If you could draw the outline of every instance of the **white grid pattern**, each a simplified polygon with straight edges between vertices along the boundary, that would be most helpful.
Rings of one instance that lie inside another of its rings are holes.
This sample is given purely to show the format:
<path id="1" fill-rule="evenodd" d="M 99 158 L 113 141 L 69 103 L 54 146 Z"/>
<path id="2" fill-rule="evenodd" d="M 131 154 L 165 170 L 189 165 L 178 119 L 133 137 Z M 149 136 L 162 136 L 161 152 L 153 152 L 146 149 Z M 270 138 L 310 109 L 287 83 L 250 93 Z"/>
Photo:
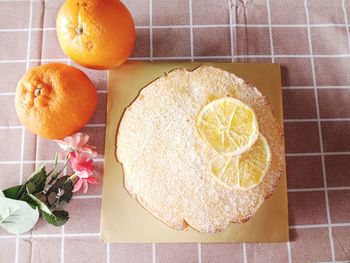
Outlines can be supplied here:
<path id="1" fill-rule="evenodd" d="M 29 31 L 28 32 L 28 41 L 27 45 L 26 62 L 26 71 L 27 69 L 28 71 L 30 62 L 29 61 L 30 57 L 31 45 L 31 28 L 33 9 L 33 1 L 31 0 L 30 3 L 29 17 L 28 26 Z M 21 132 L 21 146 L 20 159 L 21 157 L 20 164 L 19 184 L 22 184 L 23 178 L 23 171 L 24 163 L 23 165 L 24 155 L 24 145 L 25 129 L 26 128 L 22 127 Z M 20 235 L 16 235 L 16 246 L 15 263 L 18 263 L 19 259 L 19 252 L 20 248 L 19 239 Z"/>
<path id="2" fill-rule="evenodd" d="M 197 243 L 197 249 L 198 263 L 202 263 L 202 256 L 201 247 L 201 243 Z"/>
<path id="3" fill-rule="evenodd" d="M 332 227 L 350 226 L 350 223 L 338 224 L 332 224 L 330 218 L 328 199 L 328 190 L 349 190 L 350 187 L 327 187 L 327 184 L 324 161 L 324 156 L 329 155 L 349 155 L 350 152 L 332 152 L 328 153 L 323 151 L 321 122 L 326 121 L 350 121 L 350 118 L 344 118 L 322 119 L 319 114 L 319 106 L 317 93 L 317 89 L 328 88 L 350 88 L 348 86 L 316 87 L 316 78 L 314 64 L 314 58 L 350 58 L 350 54 L 317 55 L 313 55 L 310 33 L 310 28 L 317 27 L 344 27 L 346 28 L 350 52 L 350 38 L 348 20 L 345 5 L 345 0 L 342 0 L 342 7 L 344 12 L 345 24 L 309 24 L 309 17 L 308 13 L 307 0 L 305 0 L 305 11 L 307 15 L 307 24 L 285 25 L 275 25 L 271 24 L 271 14 L 269 0 L 267 0 L 268 16 L 268 24 L 252 24 L 248 25 L 244 24 L 235 24 L 235 11 L 231 11 L 233 6 L 229 1 L 230 19 L 230 24 L 204 25 L 192 25 L 192 1 L 189 0 L 190 16 L 190 25 L 176 25 L 152 26 L 152 0 L 149 0 L 150 26 L 138 26 L 135 28 L 144 28 L 150 30 L 150 57 L 134 57 L 130 60 L 174 60 L 191 59 L 192 61 L 196 59 L 231 59 L 233 62 L 235 58 L 270 58 L 273 62 L 275 58 L 310 58 L 312 63 L 312 68 L 313 86 L 297 87 L 283 87 L 283 89 L 314 89 L 317 109 L 317 119 L 286 119 L 285 122 L 317 122 L 319 128 L 321 152 L 317 153 L 290 153 L 285 156 L 321 156 L 325 187 L 321 188 L 301 189 L 287 189 L 291 192 L 324 191 L 327 205 L 327 216 L 328 224 L 306 225 L 294 225 L 289 227 L 292 229 L 317 228 L 329 228 L 329 233 L 332 252 L 332 260 L 335 261 L 332 233 Z M 191 57 L 153 57 L 153 28 L 189 28 L 191 36 Z M 221 27 L 230 27 L 231 49 L 231 56 L 194 56 L 193 33 L 193 28 L 218 28 Z M 263 27 L 269 29 L 269 33 L 271 49 L 271 55 L 235 55 L 235 36 L 234 32 L 236 27 Z M 272 33 L 272 28 L 307 28 L 309 41 L 310 54 L 300 55 L 275 55 L 274 51 Z M 0 29 L 0 32 L 16 32 L 21 31 L 28 32 L 28 40 L 27 59 L 23 60 L 1 60 L 0 63 L 26 63 L 27 71 L 30 62 L 50 62 L 57 61 L 69 63 L 70 60 L 66 58 L 56 59 L 30 59 L 30 53 L 31 31 L 44 31 L 55 30 L 55 28 L 31 28 L 32 14 L 32 6 L 33 0 L 30 0 L 30 19 L 29 28 L 11 29 Z M 61 262 L 64 262 L 64 237 L 98 237 L 100 233 L 88 233 L 66 234 L 63 227 L 60 234 L 45 234 L 41 235 L 37 234 L 14 236 L 0 236 L 0 239 L 11 239 L 16 238 L 16 255 L 15 262 L 18 262 L 19 239 L 31 237 L 34 238 L 62 238 L 62 245 Z M 23 164 L 30 163 L 51 162 L 51 160 L 23 161 L 24 141 L 24 128 L 21 126 L 0 126 L 0 129 L 22 129 L 21 152 L 21 161 L 0 161 L 0 164 L 20 164 L 21 169 L 20 176 L 20 180 L 22 180 L 23 174 Z M 74 199 L 97 198 L 101 198 L 101 195 L 89 195 L 85 196 L 75 196 Z M 156 262 L 156 244 L 153 242 L 152 247 L 153 262 Z M 202 262 L 201 253 L 201 246 L 198 242 L 198 262 Z M 106 123 L 89 124 L 88 127 L 104 127 Z M 110 245 L 106 244 L 107 257 L 107 261 L 110 262 Z M 289 262 L 291 262 L 291 249 L 289 241 L 287 244 Z M 1 92 L 0 96 L 13 96 L 14 92 Z M 246 244 L 243 242 L 244 262 L 247 262 L 246 253 Z M 98 93 L 106 93 L 106 90 L 99 90 Z M 96 159 L 97 162 L 103 162 L 103 159 Z"/>
<path id="4" fill-rule="evenodd" d="M 231 58 L 231 62 L 233 62 L 235 61 L 236 43 L 236 31 L 234 26 L 234 22 L 236 22 L 236 18 L 235 5 L 233 0 L 228 0 L 229 19 L 230 35 L 230 40 Z"/>
<path id="5" fill-rule="evenodd" d="M 190 23 L 189 21 L 190 25 L 190 43 L 191 57 L 191 61 L 194 61 L 194 44 L 193 40 L 194 42 L 193 33 L 193 22 L 192 5 L 192 0 L 189 0 L 189 9 Z"/>
<path id="6" fill-rule="evenodd" d="M 290 242 L 287 242 L 287 246 L 288 256 L 288 263 L 292 263 L 291 248 Z"/>
<path id="7" fill-rule="evenodd" d="M 336 27 L 341 27 L 348 28 L 347 16 L 344 24 L 312 24 L 308 25 L 306 24 L 271 24 L 271 20 L 270 18 L 268 24 L 240 24 L 234 23 L 234 26 L 238 28 L 240 27 L 249 28 L 281 28 L 309 28 L 307 27 L 313 28 Z M 145 25 L 139 26 L 135 26 L 136 29 L 179 29 L 184 28 L 182 29 L 201 28 L 229 28 L 231 27 L 230 23 L 226 24 L 207 24 L 203 25 L 201 24 L 194 25 L 196 24 L 190 25 L 192 24 L 186 25 L 155 25 L 149 26 Z M 38 31 L 54 31 L 57 29 L 54 27 L 47 27 L 45 28 L 31 28 L 30 30 L 27 28 L 0 28 L 0 32 L 15 32 Z M 235 5 L 229 0 L 230 9 L 234 7 Z M 268 4 L 268 12 L 270 12 L 270 7 Z M 343 9 L 345 9 L 345 1 L 344 5 Z M 343 13 L 346 14 L 346 9 Z"/>
<path id="8" fill-rule="evenodd" d="M 287 157 L 300 156 L 319 156 L 336 155 L 349 155 L 350 153 L 350 152 L 346 151 L 347 152 L 330 152 L 316 153 L 318 152 L 312 153 L 287 153 L 286 155 Z"/>
<path id="9" fill-rule="evenodd" d="M 107 263 L 110 263 L 111 262 L 110 257 L 110 245 L 108 242 L 106 245 L 107 250 L 106 248 L 107 256 Z"/>
<path id="10" fill-rule="evenodd" d="M 156 263 L 156 244 L 154 243 L 152 243 L 152 263 Z"/>
<path id="11" fill-rule="evenodd" d="M 311 56 L 310 54 L 299 54 L 295 55 L 291 54 L 274 54 L 273 56 L 268 54 L 262 55 L 234 55 L 234 58 L 249 59 L 257 59 L 261 58 L 272 59 L 272 57 L 277 58 L 350 58 L 350 53 L 345 53 L 343 54 L 316 54 Z M 131 57 L 128 59 L 132 61 L 137 60 L 145 61 L 156 60 L 191 60 L 191 56 L 153 56 L 151 57 Z M 70 60 L 63 58 L 43 58 L 41 59 L 29 59 L 29 62 L 62 62 L 66 63 Z M 225 59 L 229 60 L 233 57 L 231 55 L 211 56 L 210 55 L 206 56 L 195 56 L 194 54 L 193 59 L 201 59 L 199 60 L 208 59 Z M 0 64 L 19 63 L 26 63 L 28 60 L 18 59 L 14 59 L 12 60 L 0 60 Z"/>
<path id="12" fill-rule="evenodd" d="M 246 243 L 244 243 L 242 244 L 243 250 L 243 262 L 246 263 L 248 262 L 247 257 L 247 249 L 246 245 L 247 247 Z"/>
<path id="13" fill-rule="evenodd" d="M 346 10 L 345 1 L 346 0 L 342 0 L 342 7 L 344 15 L 344 19 L 347 33 L 348 41 L 348 51 L 350 51 L 350 35 L 348 22 L 348 18 Z"/>
<path id="14" fill-rule="evenodd" d="M 268 20 L 269 36 L 270 42 L 271 56 L 271 60 L 273 64 L 275 61 L 274 47 L 273 40 L 272 29 L 271 16 L 270 5 L 270 1 L 268 0 L 266 0 L 267 8 Z"/>
<path id="15" fill-rule="evenodd" d="M 149 58 L 152 62 L 153 58 L 153 17 L 152 13 L 153 9 L 153 4 L 152 0 L 149 0 L 149 23 L 150 27 L 149 25 L 150 39 L 150 58 Z"/>
<path id="16" fill-rule="evenodd" d="M 332 224 L 316 224 L 298 225 L 293 225 L 288 227 L 291 229 L 303 229 L 320 228 L 328 228 L 330 226 L 334 228 L 335 227 L 346 227 L 350 226 L 350 223 L 334 223 Z"/>

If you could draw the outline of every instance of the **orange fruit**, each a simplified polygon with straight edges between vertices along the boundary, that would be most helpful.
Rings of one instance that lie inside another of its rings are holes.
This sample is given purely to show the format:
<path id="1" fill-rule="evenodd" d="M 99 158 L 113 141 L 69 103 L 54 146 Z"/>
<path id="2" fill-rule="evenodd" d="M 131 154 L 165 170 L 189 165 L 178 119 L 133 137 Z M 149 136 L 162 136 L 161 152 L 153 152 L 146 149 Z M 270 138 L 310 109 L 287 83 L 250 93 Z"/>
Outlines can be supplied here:
<path id="1" fill-rule="evenodd" d="M 59 63 L 51 63 L 32 68 L 18 81 L 15 97 L 15 108 L 20 121 L 31 132 L 47 139 L 61 139 L 76 132 L 83 127 L 88 122 L 95 110 L 97 103 L 97 93 L 95 87 L 85 73 L 78 69 L 68 65 Z"/>
<path id="2" fill-rule="evenodd" d="M 127 8 L 118 0 L 67 0 L 61 7 L 58 13 L 56 21 L 56 29 L 59 42 L 62 49 L 66 55 L 79 64 L 92 69 L 109 69 L 118 66 L 127 60 L 131 53 L 135 42 L 135 28 L 133 19 Z"/>

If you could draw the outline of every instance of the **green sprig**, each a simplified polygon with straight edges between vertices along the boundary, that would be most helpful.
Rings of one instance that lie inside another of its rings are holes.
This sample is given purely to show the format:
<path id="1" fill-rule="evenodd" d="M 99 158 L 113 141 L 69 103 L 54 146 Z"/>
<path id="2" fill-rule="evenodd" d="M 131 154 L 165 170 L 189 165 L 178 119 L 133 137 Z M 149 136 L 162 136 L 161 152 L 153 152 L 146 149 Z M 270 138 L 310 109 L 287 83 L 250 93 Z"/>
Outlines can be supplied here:
<path id="1" fill-rule="evenodd" d="M 18 200 L 37 211 L 46 222 L 55 226 L 61 226 L 65 224 L 69 218 L 68 212 L 64 210 L 65 205 L 70 202 L 73 195 L 74 182 L 68 175 L 62 176 L 63 171 L 67 164 L 67 161 L 63 168 L 57 171 L 58 158 L 56 154 L 53 167 L 48 173 L 44 165 L 40 166 L 37 170 L 33 172 L 25 182 L 21 185 L 19 185 L 6 189 L 2 192 L 3 200 L 8 199 Z M 23 231 L 23 222 L 20 224 L 15 224 L 11 226 L 12 233 L 17 233 Z M 0 226 L 6 230 L 6 228 L 1 225 Z"/>

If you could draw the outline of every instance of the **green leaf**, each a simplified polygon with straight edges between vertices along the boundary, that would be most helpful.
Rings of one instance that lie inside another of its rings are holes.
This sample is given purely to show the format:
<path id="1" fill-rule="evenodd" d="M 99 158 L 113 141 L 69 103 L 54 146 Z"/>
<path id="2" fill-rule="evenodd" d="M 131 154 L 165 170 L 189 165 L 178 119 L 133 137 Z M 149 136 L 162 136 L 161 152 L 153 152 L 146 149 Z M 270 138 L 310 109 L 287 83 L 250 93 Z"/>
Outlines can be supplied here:
<path id="1" fill-rule="evenodd" d="M 47 176 L 44 165 L 34 172 L 34 173 L 26 182 L 26 188 L 28 193 L 32 193 L 33 194 L 41 192 L 44 189 Z"/>
<path id="2" fill-rule="evenodd" d="M 3 192 L 5 196 L 6 197 L 12 199 L 16 199 L 16 197 L 19 191 L 22 186 L 23 185 L 16 185 L 18 186 L 14 186 L 10 188 L 4 190 Z"/>
<path id="3" fill-rule="evenodd" d="M 68 214 L 68 212 L 64 211 L 57 211 L 51 212 L 49 208 L 47 207 L 45 203 L 44 203 L 32 194 L 28 194 L 29 197 L 35 202 L 39 209 L 44 220 L 51 224 L 55 226 L 60 226 L 64 225 L 67 221 L 69 217 Z"/>
<path id="4" fill-rule="evenodd" d="M 60 203 L 63 202 L 63 201 L 69 203 L 73 196 L 73 192 L 74 186 L 72 181 L 69 177 L 64 183 L 62 186 L 63 193 L 60 197 L 59 201 Z"/>
<path id="5" fill-rule="evenodd" d="M 39 209 L 37 202 L 34 201 L 29 195 L 30 194 L 25 193 L 22 197 L 22 199 L 20 200 L 24 201 L 29 204 L 32 208 L 36 208 L 37 206 Z M 40 198 L 38 197 L 36 198 L 40 200 Z"/>
<path id="6" fill-rule="evenodd" d="M 31 175 L 22 186 L 16 196 L 16 199 L 22 199 L 23 194 L 27 191 L 27 192 L 31 194 L 35 194 L 40 192 L 44 190 L 45 184 L 47 177 L 44 164 L 35 171 L 31 174 Z"/>
<path id="7" fill-rule="evenodd" d="M 48 184 L 49 185 L 53 184 L 54 182 L 61 173 L 63 172 L 67 165 L 67 161 L 62 168 L 62 169 L 57 172 L 52 171 L 52 173 L 50 173 L 51 177 L 51 178 Z"/>
<path id="8" fill-rule="evenodd" d="M 38 209 L 34 209 L 25 202 L 24 201 L 16 200 L 4 197 L 0 197 L 0 227 L 10 233 L 15 234 L 19 234 L 24 233 L 30 230 L 36 223 L 38 221 L 39 215 Z"/>
<path id="9" fill-rule="evenodd" d="M 63 210 L 61 211 L 56 211 L 48 213 L 42 211 L 42 216 L 44 220 L 51 224 L 55 226 L 61 226 L 65 224 L 68 220 L 69 219 L 69 215 L 67 211 Z"/>

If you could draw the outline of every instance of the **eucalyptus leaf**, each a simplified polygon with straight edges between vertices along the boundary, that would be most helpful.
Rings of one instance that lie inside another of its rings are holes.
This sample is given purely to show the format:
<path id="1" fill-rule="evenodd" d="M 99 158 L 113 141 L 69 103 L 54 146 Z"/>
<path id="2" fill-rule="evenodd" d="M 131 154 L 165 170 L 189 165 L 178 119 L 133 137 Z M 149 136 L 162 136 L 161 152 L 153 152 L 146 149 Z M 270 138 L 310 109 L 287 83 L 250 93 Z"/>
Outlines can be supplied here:
<path id="1" fill-rule="evenodd" d="M 34 209 L 24 201 L 9 199 L 11 198 L 1 197 L 0 200 L 0 227 L 10 233 L 15 234 L 19 234 L 24 233 L 30 230 L 37 223 L 39 216 L 38 208 Z"/>
<path id="2" fill-rule="evenodd" d="M 51 211 L 44 202 L 43 202 L 33 195 L 32 194 L 28 194 L 28 195 L 37 205 L 39 209 L 44 220 L 51 224 L 55 226 L 61 226 L 65 224 L 69 218 L 68 213 L 69 212 L 63 211 L 57 211 L 51 212 Z"/>
<path id="3" fill-rule="evenodd" d="M 18 186 L 14 186 L 10 188 L 4 190 L 3 193 L 5 196 L 6 197 L 12 199 L 16 199 L 16 197 L 19 191 L 22 186 L 23 185 L 16 185 Z"/>

